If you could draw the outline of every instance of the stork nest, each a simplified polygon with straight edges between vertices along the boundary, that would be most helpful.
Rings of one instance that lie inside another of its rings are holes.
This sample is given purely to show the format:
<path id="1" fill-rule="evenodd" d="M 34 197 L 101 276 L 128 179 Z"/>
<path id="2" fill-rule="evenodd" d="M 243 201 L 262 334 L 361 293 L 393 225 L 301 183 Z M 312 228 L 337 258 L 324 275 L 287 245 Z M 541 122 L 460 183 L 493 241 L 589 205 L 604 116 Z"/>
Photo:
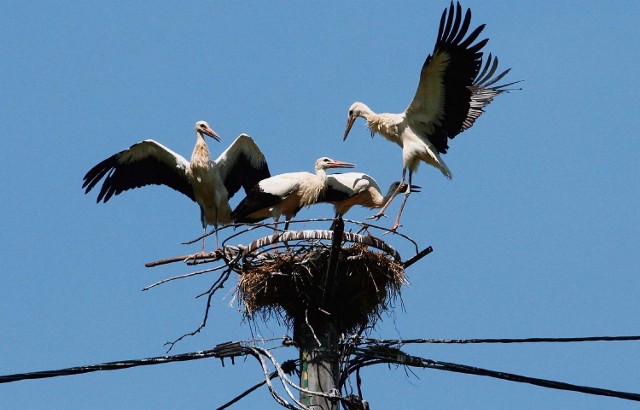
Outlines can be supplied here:
<path id="1" fill-rule="evenodd" d="M 327 274 L 331 250 L 327 247 L 310 247 L 277 253 L 273 252 L 243 267 L 238 286 L 238 295 L 246 319 L 254 319 L 258 314 L 267 319 L 275 315 L 283 320 L 288 325 L 294 324 L 296 318 L 305 322 L 310 326 L 332 318 L 338 331 L 345 333 L 375 325 L 376 321 L 382 313 L 390 309 L 398 296 L 402 285 L 407 283 L 402 265 L 382 253 L 376 252 L 361 244 L 341 249 L 332 290 L 327 288 Z"/>

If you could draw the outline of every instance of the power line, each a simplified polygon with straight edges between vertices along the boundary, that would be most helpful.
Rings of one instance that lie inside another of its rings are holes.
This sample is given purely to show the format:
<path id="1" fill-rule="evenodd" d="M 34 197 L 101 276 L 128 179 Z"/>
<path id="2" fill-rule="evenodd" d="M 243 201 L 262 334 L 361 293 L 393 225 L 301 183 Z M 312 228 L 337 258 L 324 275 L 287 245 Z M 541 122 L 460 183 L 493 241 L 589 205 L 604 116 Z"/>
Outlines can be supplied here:
<path id="1" fill-rule="evenodd" d="M 266 379 L 259 382 L 231 400 L 216 409 L 217 410 L 223 410 L 229 407 L 267 383 Z M 297 371 L 298 360 L 288 360 L 283 363 L 281 367 L 283 371 L 287 374 L 292 374 Z M 268 379 L 272 380 L 278 376 L 278 371 L 274 371 L 268 375 Z"/>
<path id="2" fill-rule="evenodd" d="M 218 345 L 212 349 L 201 351 L 170 356 L 155 357 L 133 360 L 128 360 L 81 366 L 55 370 L 50 370 L 0 376 L 0 383 L 5 383 L 31 379 L 37 379 L 73 375 L 99 371 L 103 371 L 116 370 L 140 366 L 157 365 L 172 362 L 186 361 L 195 360 L 212 357 L 216 357 L 222 359 L 229 358 L 233 361 L 233 357 L 245 355 L 246 351 L 244 346 L 237 342 L 226 342 Z"/>
<path id="3" fill-rule="evenodd" d="M 354 372 L 357 368 L 380 363 L 393 363 L 415 367 L 420 367 L 476 375 L 491 377 L 515 382 L 526 383 L 548 388 L 558 389 L 578 392 L 588 394 L 612 397 L 636 401 L 640 401 L 640 394 L 599 388 L 587 386 L 581 386 L 558 381 L 537 378 L 497 371 L 448 362 L 443 362 L 406 354 L 398 349 L 378 346 L 366 349 L 355 349 L 355 352 L 359 353 L 361 363 L 351 368 L 350 372 Z"/>
<path id="4" fill-rule="evenodd" d="M 418 344 L 424 343 L 431 344 L 499 344 L 522 343 L 556 343 L 579 342 L 616 341 L 640 341 L 640 336 L 634 335 L 628 336 L 601 336 L 579 337 L 555 338 L 498 338 L 476 339 L 403 339 L 389 340 L 366 338 L 357 339 L 362 342 L 386 345 L 395 345 Z"/>
<path id="5" fill-rule="evenodd" d="M 268 383 L 266 380 L 262 380 L 231 400 L 221 406 L 217 407 L 216 410 L 223 410 L 228 408 L 248 395 L 262 386 Z M 273 372 L 269 374 L 268 379 L 272 380 L 277 377 L 278 374 L 277 371 L 273 371 Z"/>
<path id="6" fill-rule="evenodd" d="M 605 341 L 640 341 L 640 336 L 595 336 L 593 337 L 556 338 L 496 339 L 434 339 L 380 340 L 368 338 L 352 338 L 349 343 L 352 347 L 353 358 L 348 361 L 347 375 L 361 368 L 377 364 L 387 364 L 391 363 L 415 367 L 427 368 L 496 378 L 515 382 L 526 383 L 543 387 L 618 398 L 640 402 L 640 394 L 579 385 L 475 367 L 461 364 L 440 361 L 409 355 L 396 348 L 389 346 L 416 343 L 520 343 L 543 342 L 582 342 Z M 41 371 L 0 376 L 0 383 L 5 383 L 23 380 L 73 375 L 98 371 L 118 370 L 133 367 L 194 360 L 215 357 L 220 359 L 229 358 L 233 362 L 235 357 L 249 355 L 260 356 L 267 351 L 250 346 L 253 341 L 229 342 L 218 344 L 212 349 L 182 354 L 111 362 L 53 370 Z M 256 385 L 222 407 L 232 404 L 262 385 L 267 383 L 277 375 L 288 382 L 281 372 L 290 372 L 289 368 L 294 361 L 285 362 L 281 367 L 271 356 L 267 355 L 278 370 L 272 374 L 265 373 L 265 381 Z"/>

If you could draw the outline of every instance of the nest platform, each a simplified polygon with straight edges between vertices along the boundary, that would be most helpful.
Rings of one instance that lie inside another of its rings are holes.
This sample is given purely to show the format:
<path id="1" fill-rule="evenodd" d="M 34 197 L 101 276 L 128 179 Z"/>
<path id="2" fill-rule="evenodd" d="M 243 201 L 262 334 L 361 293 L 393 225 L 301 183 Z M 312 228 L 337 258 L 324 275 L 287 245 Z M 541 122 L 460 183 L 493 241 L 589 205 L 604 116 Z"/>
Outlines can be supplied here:
<path id="1" fill-rule="evenodd" d="M 393 307 L 393 302 L 399 297 L 401 286 L 407 283 L 403 265 L 395 251 L 379 239 L 368 236 L 362 237 L 369 240 L 356 241 L 349 246 L 340 246 L 333 276 L 329 275 L 332 247 L 314 238 L 329 239 L 330 235 L 313 235 L 292 231 L 288 237 L 271 238 L 269 244 L 287 242 L 285 247 L 272 248 L 258 253 L 244 261 L 239 270 L 238 297 L 246 319 L 279 317 L 289 326 L 297 322 L 311 326 L 331 320 L 339 332 L 346 333 L 373 326 L 382 313 Z M 306 240 L 292 243 L 291 239 L 307 236 Z M 332 234 L 332 231 L 312 231 Z M 344 237 L 350 239 L 349 234 L 344 233 Z"/>

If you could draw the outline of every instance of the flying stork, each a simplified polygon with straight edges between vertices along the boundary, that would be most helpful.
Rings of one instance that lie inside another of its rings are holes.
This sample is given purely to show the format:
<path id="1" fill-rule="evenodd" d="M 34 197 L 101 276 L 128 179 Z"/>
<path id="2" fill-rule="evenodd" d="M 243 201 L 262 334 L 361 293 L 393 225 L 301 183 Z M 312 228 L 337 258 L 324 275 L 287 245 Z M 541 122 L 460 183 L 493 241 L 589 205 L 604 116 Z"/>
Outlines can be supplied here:
<path id="1" fill-rule="evenodd" d="M 340 218 L 350 210 L 352 206 L 359 205 L 371 209 L 382 208 L 392 196 L 405 192 L 408 188 L 408 184 L 397 181 L 391 184 L 386 194 L 383 195 L 381 190 L 378 184 L 373 177 L 364 173 L 352 172 L 328 175 L 326 183 L 326 187 L 321 202 L 326 202 L 334 204 L 335 218 Z M 411 188 L 413 192 L 419 192 L 420 187 L 413 185 Z"/>
<path id="2" fill-rule="evenodd" d="M 84 177 L 83 187 L 87 194 L 104 176 L 104 180 L 96 201 L 105 203 L 114 195 L 118 195 L 123 191 L 148 185 L 165 185 L 187 196 L 199 204 L 204 235 L 207 225 L 214 225 L 217 246 L 217 230 L 219 226 L 229 224 L 231 211 L 228 201 L 241 187 L 247 192 L 259 181 L 270 176 L 266 159 L 257 145 L 249 135 L 242 134 L 214 161 L 210 160 L 210 155 L 204 136 L 206 135 L 220 142 L 220 137 L 210 127 L 206 121 L 199 121 L 195 124 L 196 142 L 190 161 L 154 140 L 149 139 L 136 143 L 129 148 L 111 156 L 93 167 Z M 205 239 L 203 235 L 202 252 L 204 253 Z"/>
<path id="3" fill-rule="evenodd" d="M 398 228 L 404 204 L 411 192 L 412 175 L 422 161 L 439 169 L 449 179 L 453 178 L 451 172 L 439 155 L 447 152 L 449 139 L 469 128 L 484 111 L 484 107 L 498 95 L 510 89 L 506 88 L 514 83 L 494 85 L 510 71 L 510 68 L 494 76 L 498 66 L 498 58 L 489 55 L 483 68 L 481 51 L 488 39 L 472 44 L 484 28 L 484 23 L 467 35 L 470 25 L 471 11 L 467 8 L 463 20 L 461 4 L 454 7 L 453 1 L 449 8 L 444 10 L 440 22 L 437 40 L 432 54 L 428 55 L 421 70 L 419 83 L 414 97 L 404 112 L 397 114 L 377 114 L 362 102 L 354 102 L 349 109 L 343 140 L 347 137 L 357 117 L 365 118 L 372 137 L 378 132 L 388 140 L 397 144 L 402 148 L 403 169 L 401 182 L 405 181 L 406 170 L 409 170 L 409 188 L 406 192 L 392 231 Z M 380 218 L 392 200 L 393 196 L 374 217 Z"/>
<path id="4" fill-rule="evenodd" d="M 327 177 L 326 170 L 332 168 L 353 168 L 355 164 L 336 160 L 326 157 L 320 157 L 315 164 L 315 174 L 307 172 L 293 172 L 276 175 L 258 182 L 254 187 L 232 212 L 231 217 L 234 222 L 241 223 L 248 223 L 257 222 L 273 216 L 277 229 L 277 224 L 281 215 L 285 215 L 286 220 L 284 230 L 288 229 L 289 222 L 302 207 L 314 204 L 322 197 L 326 184 Z"/>

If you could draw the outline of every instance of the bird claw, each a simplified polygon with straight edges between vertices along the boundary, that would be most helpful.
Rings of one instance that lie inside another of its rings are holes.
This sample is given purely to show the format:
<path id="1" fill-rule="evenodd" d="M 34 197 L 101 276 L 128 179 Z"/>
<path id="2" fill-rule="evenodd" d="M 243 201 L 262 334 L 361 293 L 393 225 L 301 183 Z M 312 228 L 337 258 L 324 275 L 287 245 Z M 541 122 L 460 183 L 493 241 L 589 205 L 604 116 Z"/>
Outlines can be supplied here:
<path id="1" fill-rule="evenodd" d="M 394 226 L 386 231 L 387 232 L 382 233 L 382 236 L 392 233 L 397 233 L 397 229 L 399 228 L 399 225 L 394 225 Z"/>
<path id="2" fill-rule="evenodd" d="M 387 216 L 383 213 L 378 213 L 369 217 L 366 217 L 366 219 L 371 219 L 378 220 L 382 218 L 383 217 L 387 218 Z"/>
<path id="3" fill-rule="evenodd" d="M 392 227 L 382 234 L 383 236 L 389 234 L 389 233 L 393 233 L 396 234 L 399 227 L 401 226 L 398 220 L 396 220 L 393 226 L 394 227 Z"/>

